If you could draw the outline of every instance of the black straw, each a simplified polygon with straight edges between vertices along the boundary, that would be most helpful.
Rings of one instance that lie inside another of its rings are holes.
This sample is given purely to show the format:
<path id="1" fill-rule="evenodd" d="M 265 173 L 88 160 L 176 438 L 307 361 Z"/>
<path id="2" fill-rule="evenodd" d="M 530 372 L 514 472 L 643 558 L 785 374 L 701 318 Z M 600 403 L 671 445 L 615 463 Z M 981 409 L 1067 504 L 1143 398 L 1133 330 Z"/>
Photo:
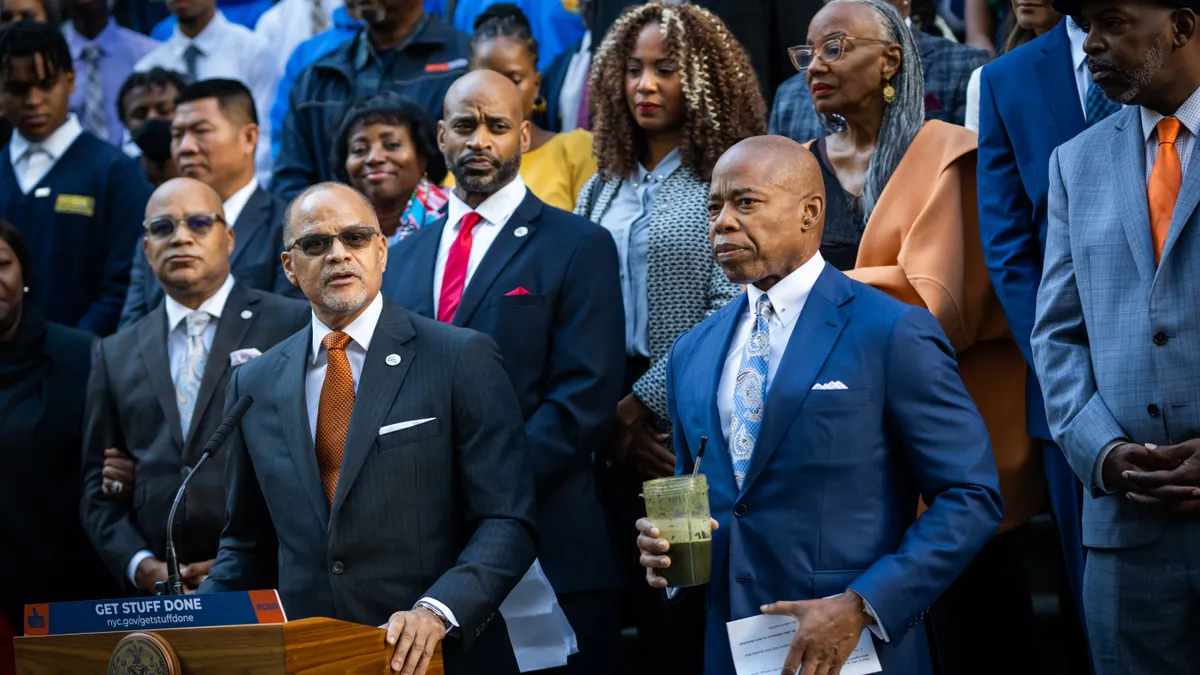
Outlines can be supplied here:
<path id="1" fill-rule="evenodd" d="M 697 454 L 697 456 L 692 475 L 692 479 L 698 475 L 699 468 L 705 452 L 706 446 L 708 440 L 707 436 L 702 436 L 700 442 Z"/>

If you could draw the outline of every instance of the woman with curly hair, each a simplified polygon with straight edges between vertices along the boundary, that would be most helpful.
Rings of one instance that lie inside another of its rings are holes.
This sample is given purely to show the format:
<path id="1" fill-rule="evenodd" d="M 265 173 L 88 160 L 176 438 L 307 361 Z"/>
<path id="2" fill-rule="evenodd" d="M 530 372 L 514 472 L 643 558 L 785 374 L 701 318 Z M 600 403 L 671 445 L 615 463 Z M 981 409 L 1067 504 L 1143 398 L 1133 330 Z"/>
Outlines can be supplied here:
<path id="1" fill-rule="evenodd" d="M 626 395 L 620 402 L 603 482 L 619 543 L 637 594 L 649 592 L 637 562 L 635 521 L 645 513 L 639 495 L 641 480 L 674 474 L 666 405 L 666 354 L 676 338 L 740 293 L 711 258 L 707 205 L 710 175 L 718 158 L 737 141 L 766 133 L 766 107 L 745 51 L 718 17 L 695 5 L 652 3 L 628 8 L 613 25 L 593 59 L 589 86 L 598 174 L 581 191 L 575 211 L 608 229 L 617 243 L 626 318 Z M 660 599 L 650 592 L 637 615 L 640 643 L 674 644 L 669 662 L 647 672 L 700 672 L 679 662 L 702 649 L 688 649 L 688 641 L 702 640 L 703 626 L 658 618 Z M 685 635 L 654 637 L 670 627 L 687 631 Z M 655 649 L 644 649 L 643 658 L 655 658 Z"/>

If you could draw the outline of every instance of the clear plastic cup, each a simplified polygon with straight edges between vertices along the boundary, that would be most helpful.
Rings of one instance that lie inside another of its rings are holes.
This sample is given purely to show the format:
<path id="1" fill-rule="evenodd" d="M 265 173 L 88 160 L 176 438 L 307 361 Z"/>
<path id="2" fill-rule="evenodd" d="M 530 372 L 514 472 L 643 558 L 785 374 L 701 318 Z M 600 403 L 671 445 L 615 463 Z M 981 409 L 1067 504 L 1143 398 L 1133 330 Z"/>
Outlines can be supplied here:
<path id="1" fill-rule="evenodd" d="M 711 579 L 712 535 L 706 476 L 700 475 L 671 477 L 648 481 L 643 484 L 643 491 L 648 518 L 660 532 L 660 537 L 669 543 L 670 567 L 656 571 L 668 581 L 669 587 L 687 587 L 707 584 Z"/>

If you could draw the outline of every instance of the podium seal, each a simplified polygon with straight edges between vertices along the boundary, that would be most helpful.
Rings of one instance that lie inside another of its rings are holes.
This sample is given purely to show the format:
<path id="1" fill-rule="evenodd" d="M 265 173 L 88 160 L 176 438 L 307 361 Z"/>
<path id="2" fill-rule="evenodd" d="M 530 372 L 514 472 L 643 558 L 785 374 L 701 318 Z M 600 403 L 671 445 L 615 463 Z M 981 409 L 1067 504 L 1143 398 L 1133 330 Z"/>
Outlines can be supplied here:
<path id="1" fill-rule="evenodd" d="M 121 640 L 115 648 L 109 662 L 108 675 L 180 675 L 181 670 L 177 656 L 167 642 L 154 633 L 131 633 Z"/>

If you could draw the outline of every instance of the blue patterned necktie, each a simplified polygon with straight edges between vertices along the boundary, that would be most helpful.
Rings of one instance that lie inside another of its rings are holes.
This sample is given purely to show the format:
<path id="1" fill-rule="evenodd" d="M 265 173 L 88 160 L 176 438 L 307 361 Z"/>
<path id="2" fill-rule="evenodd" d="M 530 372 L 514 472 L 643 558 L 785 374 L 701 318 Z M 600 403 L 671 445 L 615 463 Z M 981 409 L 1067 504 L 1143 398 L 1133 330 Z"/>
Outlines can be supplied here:
<path id="1" fill-rule="evenodd" d="M 1094 81 L 1089 84 L 1086 97 L 1086 123 L 1089 128 L 1121 109 L 1120 104 L 1114 103 L 1108 99 L 1101 88 Z"/>
<path id="2" fill-rule="evenodd" d="M 177 397 L 177 403 L 183 436 L 186 440 L 204 372 L 208 355 L 203 338 L 204 333 L 212 318 L 207 312 L 193 311 L 185 317 L 188 340 L 188 347 L 185 359 L 177 375 L 175 386 Z"/>
<path id="3" fill-rule="evenodd" d="M 88 66 L 84 85 L 85 89 L 85 100 L 83 122 L 84 128 L 102 140 L 108 140 L 109 134 L 104 106 L 102 85 L 100 71 L 101 50 L 96 44 L 89 44 L 84 47 L 80 60 Z"/>
<path id="4" fill-rule="evenodd" d="M 730 450 L 736 484 L 741 488 L 752 457 L 756 441 L 762 425 L 770 351 L 769 323 L 775 312 L 769 299 L 764 293 L 758 300 L 755 307 L 755 322 L 744 348 L 735 386 L 730 435 Z"/>

